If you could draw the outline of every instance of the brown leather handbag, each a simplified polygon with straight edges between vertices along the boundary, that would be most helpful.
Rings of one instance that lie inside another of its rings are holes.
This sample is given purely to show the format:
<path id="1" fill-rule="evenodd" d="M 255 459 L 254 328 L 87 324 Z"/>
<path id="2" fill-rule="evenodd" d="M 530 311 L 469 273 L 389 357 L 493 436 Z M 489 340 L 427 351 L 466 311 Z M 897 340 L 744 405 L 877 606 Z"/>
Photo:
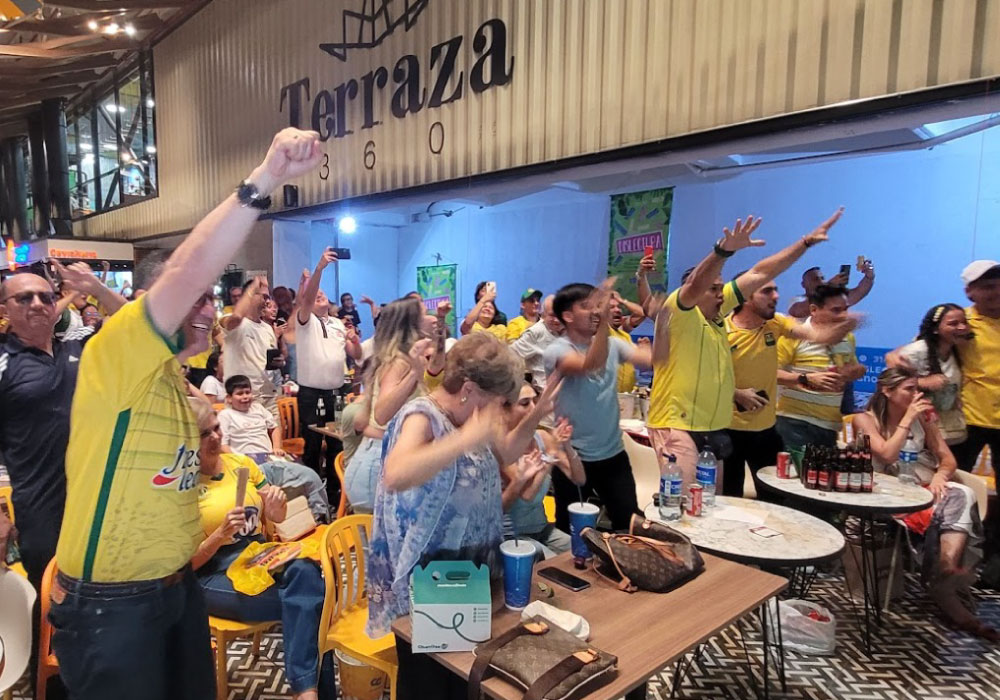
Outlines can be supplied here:
<path id="1" fill-rule="evenodd" d="M 617 657 L 598 650 L 538 616 L 525 621 L 488 642 L 478 645 L 474 651 L 476 658 L 469 676 L 468 700 L 479 700 L 481 683 L 489 672 L 493 671 L 525 690 L 524 700 L 565 700 L 584 687 L 589 691 L 612 677 L 617 669 Z"/>
<path id="2" fill-rule="evenodd" d="M 665 592 L 695 577 L 704 570 L 704 562 L 697 549 L 686 536 L 660 523 L 633 515 L 628 534 L 603 533 L 587 527 L 580 534 L 589 549 L 595 554 L 594 566 L 597 573 L 615 583 L 619 589 L 630 593 L 640 589 L 655 592 Z"/>

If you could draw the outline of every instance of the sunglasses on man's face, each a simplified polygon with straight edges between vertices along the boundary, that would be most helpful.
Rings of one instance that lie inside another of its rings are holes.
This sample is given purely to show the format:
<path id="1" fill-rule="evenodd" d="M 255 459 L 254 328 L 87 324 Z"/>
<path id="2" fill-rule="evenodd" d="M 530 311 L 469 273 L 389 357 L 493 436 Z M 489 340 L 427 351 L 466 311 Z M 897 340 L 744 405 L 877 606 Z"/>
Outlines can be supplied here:
<path id="1" fill-rule="evenodd" d="M 28 291 L 12 295 L 4 299 L 4 303 L 13 299 L 18 305 L 25 306 L 30 305 L 36 296 L 43 305 L 54 305 L 57 300 L 57 295 L 53 292 L 40 292 Z"/>

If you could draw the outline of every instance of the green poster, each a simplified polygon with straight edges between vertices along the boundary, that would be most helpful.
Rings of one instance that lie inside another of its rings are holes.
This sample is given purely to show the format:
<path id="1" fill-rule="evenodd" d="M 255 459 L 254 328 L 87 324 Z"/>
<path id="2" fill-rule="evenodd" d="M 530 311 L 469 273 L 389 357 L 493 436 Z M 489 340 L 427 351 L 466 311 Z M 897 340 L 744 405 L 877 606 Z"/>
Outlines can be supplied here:
<path id="1" fill-rule="evenodd" d="M 439 303 L 443 301 L 450 301 L 452 308 L 446 319 L 452 337 L 457 337 L 456 318 L 457 299 L 456 295 L 457 265 L 450 264 L 448 265 L 425 266 L 417 268 L 417 291 L 423 298 L 425 306 L 430 314 L 435 313 Z"/>
<path id="2" fill-rule="evenodd" d="M 652 248 L 656 263 L 656 272 L 649 275 L 648 280 L 653 292 L 666 292 L 668 283 L 666 269 L 670 217 L 672 206 L 673 187 L 655 190 L 615 195 L 611 197 L 608 275 L 618 277 L 615 287 L 622 296 L 637 302 L 636 273 L 639 263 L 647 248 Z"/>

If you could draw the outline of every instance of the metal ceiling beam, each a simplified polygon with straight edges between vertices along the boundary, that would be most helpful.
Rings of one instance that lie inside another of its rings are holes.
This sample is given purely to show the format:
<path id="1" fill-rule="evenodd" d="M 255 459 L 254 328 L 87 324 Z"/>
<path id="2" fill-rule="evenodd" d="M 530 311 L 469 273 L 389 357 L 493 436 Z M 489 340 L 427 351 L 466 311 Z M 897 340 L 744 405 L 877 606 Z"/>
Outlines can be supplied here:
<path id="1" fill-rule="evenodd" d="M 100 22 L 112 17 L 117 17 L 118 12 L 100 12 L 94 14 L 38 20 L 27 20 L 10 24 L 3 28 L 13 32 L 40 34 L 52 36 L 94 36 L 95 32 L 88 27 L 87 23 L 91 20 Z M 119 21 L 131 24 L 139 31 L 157 30 L 165 26 L 165 22 L 154 14 Z"/>
<path id="2" fill-rule="evenodd" d="M 27 57 L 56 60 L 87 56 L 118 51 L 133 50 L 140 48 L 139 44 L 134 40 L 117 38 L 105 40 L 101 43 L 90 46 L 83 46 L 72 48 L 36 48 L 33 44 L 5 45 L 0 44 L 0 56 L 8 56 Z"/>
<path id="3" fill-rule="evenodd" d="M 56 97 L 71 96 L 79 92 L 79 88 L 75 86 L 62 87 L 48 90 L 40 90 L 30 93 L 26 93 L 22 96 L 11 100 L 4 100 L 4 104 L 0 109 L 0 119 L 12 112 L 28 107 L 32 106 L 43 100 Z"/>
<path id="4" fill-rule="evenodd" d="M 40 78 L 45 76 L 62 75 L 75 72 L 88 71 L 94 69 L 109 68 L 118 65 L 119 61 L 115 57 L 100 55 L 99 56 L 87 57 L 78 59 L 69 64 L 55 64 L 50 60 L 43 60 L 35 58 L 20 59 L 6 58 L 0 57 L 0 76 L 7 78 Z"/>
<path id="5" fill-rule="evenodd" d="M 6 79 L 0 83 L 0 94 L 18 94 L 45 89 L 83 85 L 98 80 L 102 75 L 93 71 L 86 71 L 70 75 L 58 76 L 48 80 L 42 79 L 31 80 L 27 79 Z M 4 70 L 0 69 L 0 74 L 4 74 Z"/>
<path id="6" fill-rule="evenodd" d="M 191 4 L 190 0 L 62 0 L 53 0 L 45 3 L 47 7 L 54 7 L 86 11 L 119 10 L 123 11 L 134 10 L 144 10 L 171 9 L 187 7 Z"/>

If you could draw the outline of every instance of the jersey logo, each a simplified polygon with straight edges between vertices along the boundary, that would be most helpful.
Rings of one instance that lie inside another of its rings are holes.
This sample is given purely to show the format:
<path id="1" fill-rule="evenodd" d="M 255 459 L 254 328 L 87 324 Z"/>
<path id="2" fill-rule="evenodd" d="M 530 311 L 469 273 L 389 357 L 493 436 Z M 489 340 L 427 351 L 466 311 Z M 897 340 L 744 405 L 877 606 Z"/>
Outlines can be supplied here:
<path id="1" fill-rule="evenodd" d="M 197 483 L 197 478 L 200 462 L 196 450 L 191 450 L 182 445 L 177 450 L 173 464 L 159 470 L 151 479 L 152 485 L 157 488 L 174 488 L 179 492 L 185 492 L 195 487 Z"/>
<path id="2" fill-rule="evenodd" d="M 773 346 L 776 344 L 776 340 L 774 334 L 768 330 L 764 335 L 765 343 L 766 346 Z"/>
<path id="3" fill-rule="evenodd" d="M 68 359 L 69 362 L 72 363 L 79 362 L 79 358 L 75 356 L 70 355 Z"/>
<path id="4" fill-rule="evenodd" d="M 7 368 L 9 355 L 5 352 L 0 358 L 0 378 L 1 380 Z"/>

